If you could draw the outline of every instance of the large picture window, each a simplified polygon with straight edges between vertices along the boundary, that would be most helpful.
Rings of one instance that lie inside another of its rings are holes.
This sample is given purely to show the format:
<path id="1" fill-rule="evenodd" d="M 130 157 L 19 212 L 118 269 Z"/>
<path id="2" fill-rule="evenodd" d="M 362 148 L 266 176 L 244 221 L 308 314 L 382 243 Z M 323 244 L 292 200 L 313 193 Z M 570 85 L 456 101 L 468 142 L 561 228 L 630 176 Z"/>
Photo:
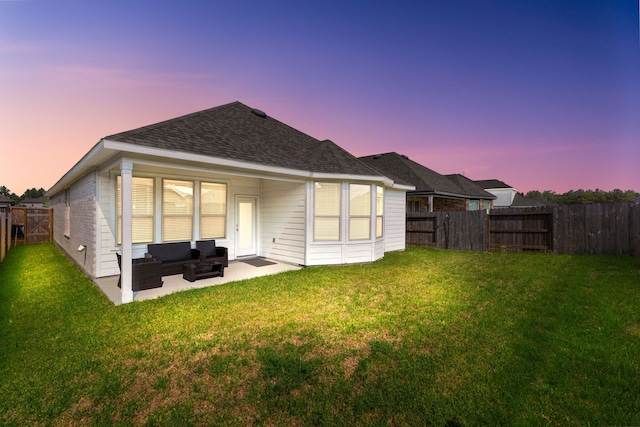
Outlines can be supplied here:
<path id="1" fill-rule="evenodd" d="M 370 239 L 371 229 L 371 186 L 359 184 L 350 184 L 349 189 L 349 240 L 363 240 Z"/>
<path id="2" fill-rule="evenodd" d="M 376 189 L 376 237 L 378 238 L 383 236 L 383 226 L 384 204 L 384 191 L 383 187 L 377 186 Z"/>
<path id="3" fill-rule="evenodd" d="M 193 236 L 193 215 L 194 209 L 193 194 L 194 182 L 174 180 L 163 180 L 163 199 L 162 204 L 163 226 L 163 241 L 178 241 L 191 240 Z"/>
<path id="4" fill-rule="evenodd" d="M 336 241 L 340 240 L 341 183 L 315 183 L 314 200 L 315 217 L 314 218 L 314 240 L 319 241 Z"/>
<path id="5" fill-rule="evenodd" d="M 226 185 L 217 183 L 206 183 L 201 183 L 200 212 L 200 236 L 202 239 L 223 238 L 226 236 L 226 224 L 227 198 Z"/>
<path id="6" fill-rule="evenodd" d="M 132 177 L 132 243 L 148 243 L 153 241 L 154 217 L 154 180 L 150 178 Z M 122 245 L 122 184 L 121 177 L 117 176 L 117 243 Z"/>

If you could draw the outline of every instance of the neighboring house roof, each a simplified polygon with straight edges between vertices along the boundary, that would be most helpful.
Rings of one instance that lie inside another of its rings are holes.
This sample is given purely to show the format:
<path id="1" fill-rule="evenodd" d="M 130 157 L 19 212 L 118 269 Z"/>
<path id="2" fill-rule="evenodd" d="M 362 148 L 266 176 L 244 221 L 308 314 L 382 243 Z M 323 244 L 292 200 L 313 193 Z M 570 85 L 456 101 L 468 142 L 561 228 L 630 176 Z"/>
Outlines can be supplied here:
<path id="1" fill-rule="evenodd" d="M 45 197 L 39 197 L 35 198 L 24 198 L 22 201 L 21 199 L 21 204 L 44 204 L 46 199 Z"/>
<path id="2" fill-rule="evenodd" d="M 512 202 L 511 207 L 532 207 L 551 206 L 555 206 L 556 204 L 543 199 L 526 197 L 520 193 L 516 193 Z"/>
<path id="3" fill-rule="evenodd" d="M 484 199 L 496 199 L 496 196 L 486 191 L 474 181 L 460 174 L 450 174 L 445 176 L 451 180 L 468 195 Z"/>
<path id="4" fill-rule="evenodd" d="M 376 172 L 352 155 L 329 140 L 320 141 L 293 128 L 273 118 L 258 110 L 253 109 L 239 102 L 227 104 L 136 129 L 108 136 L 104 139 L 132 144 L 247 162 L 317 172 L 359 175 L 376 175 Z"/>
<path id="5" fill-rule="evenodd" d="M 476 197 L 478 193 L 482 193 L 484 198 L 493 199 L 496 197 L 476 186 L 472 189 L 465 183 L 461 185 L 457 183 L 457 179 L 452 179 L 446 176 L 440 174 L 410 159 L 406 156 L 393 152 L 378 154 L 358 158 L 381 173 L 399 183 L 414 186 L 416 190 L 409 193 L 414 194 L 423 194 L 459 197 L 463 198 Z"/>
<path id="6" fill-rule="evenodd" d="M 513 188 L 513 187 L 499 180 L 495 179 L 491 179 L 487 180 L 475 180 L 474 182 L 479 185 L 484 189 L 488 189 L 509 188 L 507 189 Z"/>
<path id="7" fill-rule="evenodd" d="M 637 203 L 640 203 L 640 196 L 639 196 L 635 198 L 630 201 Z"/>
<path id="8" fill-rule="evenodd" d="M 5 205 L 9 205 L 13 203 L 13 200 L 10 198 L 2 194 L 0 194 L 0 204 Z"/>

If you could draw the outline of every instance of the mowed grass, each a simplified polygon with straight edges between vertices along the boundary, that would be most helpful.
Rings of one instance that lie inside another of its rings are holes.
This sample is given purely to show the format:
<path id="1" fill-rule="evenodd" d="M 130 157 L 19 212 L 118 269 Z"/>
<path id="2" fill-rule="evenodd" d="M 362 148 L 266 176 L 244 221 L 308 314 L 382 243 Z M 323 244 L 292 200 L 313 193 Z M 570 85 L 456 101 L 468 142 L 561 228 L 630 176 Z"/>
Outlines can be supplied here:
<path id="1" fill-rule="evenodd" d="M 446 426 L 507 425 L 640 425 L 640 260 L 628 257 L 485 253 L 416 250 L 387 254 L 382 261 L 366 265 L 308 268 L 278 275 L 170 295 L 164 298 L 116 307 L 51 244 L 14 247 L 0 266 L 0 425 L 423 425 Z"/>

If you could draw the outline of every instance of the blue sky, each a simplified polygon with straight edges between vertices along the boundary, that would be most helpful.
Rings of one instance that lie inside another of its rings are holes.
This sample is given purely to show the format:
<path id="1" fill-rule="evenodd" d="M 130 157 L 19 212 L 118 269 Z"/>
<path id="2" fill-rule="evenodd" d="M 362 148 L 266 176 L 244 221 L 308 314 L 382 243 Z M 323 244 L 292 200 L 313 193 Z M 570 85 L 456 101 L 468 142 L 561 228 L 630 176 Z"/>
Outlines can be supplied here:
<path id="1" fill-rule="evenodd" d="M 330 139 L 357 156 L 396 150 L 440 173 L 463 173 L 472 179 L 500 179 L 520 190 L 640 189 L 640 42 L 638 1 L 477 1 L 367 2 L 247 1 L 225 2 L 183 1 L 92 2 L 43 0 L 39 1 L 0 1 L 0 143 L 7 158 L 25 160 L 1 168 L 0 183 L 18 194 L 31 187 L 50 187 L 103 136 L 237 100 L 256 108 L 318 139 Z"/>

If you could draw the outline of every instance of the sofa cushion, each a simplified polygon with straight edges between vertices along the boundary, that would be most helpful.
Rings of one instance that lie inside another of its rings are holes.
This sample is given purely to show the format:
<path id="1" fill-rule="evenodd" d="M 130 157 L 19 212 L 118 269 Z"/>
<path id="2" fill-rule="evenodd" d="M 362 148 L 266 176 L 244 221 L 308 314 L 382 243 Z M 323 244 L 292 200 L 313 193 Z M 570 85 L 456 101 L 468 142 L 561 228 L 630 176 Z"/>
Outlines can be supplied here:
<path id="1" fill-rule="evenodd" d="M 215 257 L 216 255 L 216 249 L 215 240 L 205 240 L 203 241 L 196 241 L 196 248 L 202 253 L 200 254 L 204 253 L 205 257 Z"/>
<path id="2" fill-rule="evenodd" d="M 191 242 L 172 242 L 174 243 L 150 244 L 148 246 L 148 251 L 156 260 L 165 262 L 169 261 L 186 260 L 192 259 Z"/>

